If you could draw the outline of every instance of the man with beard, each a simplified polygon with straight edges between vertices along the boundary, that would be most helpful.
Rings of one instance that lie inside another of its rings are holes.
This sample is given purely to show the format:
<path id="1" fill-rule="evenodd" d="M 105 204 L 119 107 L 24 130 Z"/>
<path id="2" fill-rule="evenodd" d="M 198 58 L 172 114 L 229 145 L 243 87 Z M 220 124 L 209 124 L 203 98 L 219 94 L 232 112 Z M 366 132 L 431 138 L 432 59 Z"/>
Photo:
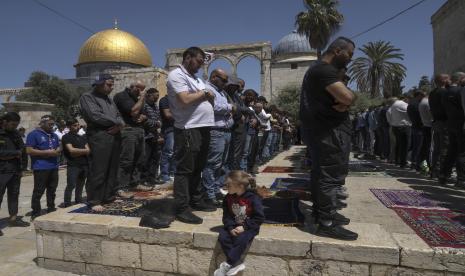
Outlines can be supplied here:
<path id="1" fill-rule="evenodd" d="M 40 127 L 28 134 L 26 142 L 26 151 L 31 157 L 31 165 L 34 177 L 34 187 L 31 202 L 31 206 L 32 210 L 31 219 L 32 220 L 41 215 L 41 208 L 40 199 L 46 190 L 47 206 L 47 213 L 56 211 L 55 204 L 56 189 L 58 185 L 58 158 L 61 154 L 60 142 L 58 136 L 54 133 L 53 128 L 55 122 L 53 117 L 49 115 L 43 115 L 40 122 Z"/>
<path id="2" fill-rule="evenodd" d="M 347 224 L 351 221 L 335 211 L 339 208 L 337 195 L 345 183 L 345 179 L 348 173 L 348 167 L 350 148 L 350 136 L 351 126 L 348 109 L 355 99 L 354 93 L 349 90 L 339 78 L 339 71 L 347 66 L 351 60 L 355 46 L 354 42 L 344 37 L 339 37 L 330 45 L 319 61 L 309 68 L 304 77 L 301 94 L 300 119 L 308 131 L 306 135 L 312 158 L 311 183 L 313 206 L 313 214 L 317 226 L 316 235 L 346 240 L 357 240 L 357 234 L 342 227 L 341 225 Z"/>
<path id="3" fill-rule="evenodd" d="M 91 153 L 90 158 L 90 166 L 87 183 L 87 200 L 90 207 L 95 211 L 104 211 L 102 204 L 114 201 L 114 190 L 120 157 L 121 145 L 121 130 L 123 122 L 116 106 L 113 101 L 108 95 L 112 92 L 114 83 L 112 76 L 107 74 L 100 74 L 94 82 L 92 91 L 82 95 L 80 99 L 80 106 L 81 114 L 86 122 L 87 126 L 86 132 Z"/>
<path id="4" fill-rule="evenodd" d="M 213 106 L 214 93 L 206 89 L 203 81 L 195 75 L 204 63 L 205 53 L 199 47 L 191 47 L 184 51 L 182 63 L 168 74 L 167 86 L 169 106 L 174 119 L 174 142 L 176 165 L 176 169 L 174 181 L 174 196 L 177 206 L 176 217 L 179 221 L 192 224 L 201 224 L 204 220 L 192 213 L 191 209 L 202 211 L 216 211 L 216 206 L 205 203 L 204 199 L 206 195 L 201 182 L 201 174 L 206 164 L 210 138 L 210 127 L 215 125 Z"/>
<path id="5" fill-rule="evenodd" d="M 24 151 L 24 144 L 22 138 L 17 130 L 21 117 L 15 112 L 7 112 L 0 120 L 3 124 L 0 128 L 0 208 L 6 189 L 7 191 L 8 210 L 9 214 L 8 225 L 11 227 L 28 227 L 29 223 L 24 221 L 17 217 L 18 209 L 18 200 L 19 196 L 22 171 L 27 168 L 27 157 Z M 0 237 L 4 234 L 0 229 Z"/>

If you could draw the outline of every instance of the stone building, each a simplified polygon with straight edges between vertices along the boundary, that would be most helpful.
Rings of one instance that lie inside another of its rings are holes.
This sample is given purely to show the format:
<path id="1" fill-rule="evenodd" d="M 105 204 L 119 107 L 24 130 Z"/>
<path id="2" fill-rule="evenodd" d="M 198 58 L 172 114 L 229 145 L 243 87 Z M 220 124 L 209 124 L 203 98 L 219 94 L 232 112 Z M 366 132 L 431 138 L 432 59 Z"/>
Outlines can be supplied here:
<path id="1" fill-rule="evenodd" d="M 283 37 L 274 48 L 272 57 L 271 68 L 272 91 L 273 95 L 277 95 L 283 88 L 295 86 L 300 87 L 305 74 L 310 65 L 317 60 L 316 50 L 311 48 L 307 37 L 299 34 L 295 31 Z"/>
<path id="2" fill-rule="evenodd" d="M 431 22 L 433 30 L 434 56 L 434 70 L 435 74 L 440 73 L 451 73 L 459 71 L 465 71 L 465 16 L 465 1 L 461 0 L 449 0 L 444 4 L 431 16 Z"/>

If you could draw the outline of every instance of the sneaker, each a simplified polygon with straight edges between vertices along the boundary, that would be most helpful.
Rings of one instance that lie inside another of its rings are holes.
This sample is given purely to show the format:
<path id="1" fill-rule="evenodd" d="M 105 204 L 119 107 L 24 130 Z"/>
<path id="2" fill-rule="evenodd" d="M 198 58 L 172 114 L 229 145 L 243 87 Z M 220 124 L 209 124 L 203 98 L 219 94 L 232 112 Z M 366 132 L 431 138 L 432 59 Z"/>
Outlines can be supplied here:
<path id="1" fill-rule="evenodd" d="M 225 276 L 228 271 L 230 270 L 231 266 L 226 262 L 222 262 L 217 270 L 215 270 L 214 275 L 215 276 Z"/>
<path id="2" fill-rule="evenodd" d="M 118 190 L 116 193 L 117 197 L 124 199 L 129 199 L 134 197 L 134 194 L 128 191 L 122 190 Z"/>
<path id="3" fill-rule="evenodd" d="M 224 196 L 228 194 L 228 191 L 222 188 L 220 188 L 220 193 Z"/>
<path id="4" fill-rule="evenodd" d="M 8 224 L 10 228 L 11 227 L 29 227 L 30 225 L 30 223 L 26 222 L 19 218 L 14 219 L 16 220 L 9 220 Z"/>
<path id="5" fill-rule="evenodd" d="M 134 190 L 139 191 L 152 191 L 153 189 L 153 187 L 144 185 L 142 184 L 138 184 L 137 186 L 133 188 Z"/>
<path id="6" fill-rule="evenodd" d="M 217 208 L 216 205 L 210 204 L 212 203 L 208 203 L 205 201 L 199 201 L 201 202 L 197 203 L 191 205 L 192 209 L 196 210 L 197 211 L 212 212 L 216 211 Z"/>
<path id="7" fill-rule="evenodd" d="M 333 225 L 329 226 L 325 226 L 321 224 L 319 225 L 318 229 L 315 234 L 315 235 L 319 236 L 332 238 L 342 240 L 346 240 L 350 241 L 355 240 L 358 238 L 358 234 L 333 223 Z"/>
<path id="8" fill-rule="evenodd" d="M 246 264 L 242 263 L 238 265 L 229 269 L 229 271 L 225 274 L 229 276 L 230 275 L 235 275 L 241 271 L 245 269 L 245 265 Z"/>
<path id="9" fill-rule="evenodd" d="M 348 225 L 350 223 L 350 219 L 344 216 L 343 215 L 336 212 L 334 216 L 333 215 L 334 222 L 335 224 L 340 225 Z"/>
<path id="10" fill-rule="evenodd" d="M 203 223 L 203 219 L 197 216 L 190 211 L 188 210 L 183 211 L 183 212 L 176 214 L 176 219 L 182 222 L 189 224 L 201 224 Z"/>

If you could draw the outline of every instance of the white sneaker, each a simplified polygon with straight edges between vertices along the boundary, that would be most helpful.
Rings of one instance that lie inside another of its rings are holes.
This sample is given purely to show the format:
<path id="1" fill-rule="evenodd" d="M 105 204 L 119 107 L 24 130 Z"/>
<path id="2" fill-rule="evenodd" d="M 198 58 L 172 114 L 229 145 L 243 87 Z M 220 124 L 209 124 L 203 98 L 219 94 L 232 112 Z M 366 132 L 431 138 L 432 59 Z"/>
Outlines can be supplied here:
<path id="1" fill-rule="evenodd" d="M 223 195 L 227 195 L 228 193 L 228 191 L 223 189 L 224 188 L 220 188 L 220 193 Z"/>
<path id="2" fill-rule="evenodd" d="M 246 264 L 242 263 L 238 265 L 229 269 L 226 274 L 228 276 L 232 275 L 236 275 L 239 272 L 245 269 L 245 265 Z"/>
<path id="3" fill-rule="evenodd" d="M 222 262 L 217 270 L 215 270 L 214 275 L 215 276 L 225 276 L 227 272 L 228 272 L 231 267 L 227 262 Z"/>

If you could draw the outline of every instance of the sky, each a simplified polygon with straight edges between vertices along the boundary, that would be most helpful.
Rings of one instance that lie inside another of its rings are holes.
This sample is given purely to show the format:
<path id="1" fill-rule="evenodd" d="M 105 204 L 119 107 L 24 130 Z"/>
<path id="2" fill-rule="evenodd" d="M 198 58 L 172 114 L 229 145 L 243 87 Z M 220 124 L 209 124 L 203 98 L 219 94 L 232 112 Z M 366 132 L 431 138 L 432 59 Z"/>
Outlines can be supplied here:
<path id="1" fill-rule="evenodd" d="M 172 48 L 183 48 L 196 45 L 207 45 L 264 41 L 270 41 L 274 47 L 282 37 L 294 30 L 295 15 L 304 9 L 302 0 L 245 0 L 225 1 L 199 0 L 195 1 L 181 0 L 125 0 L 1 0 L 0 5 L 0 88 L 22 87 L 32 71 L 40 70 L 62 78 L 74 78 L 75 70 L 73 66 L 77 61 L 80 47 L 92 33 L 40 6 L 34 1 L 39 1 L 95 32 L 113 27 L 114 18 L 118 19 L 120 29 L 132 33 L 145 43 L 152 55 L 154 66 L 164 67 L 166 50 Z M 407 76 L 403 84 L 408 89 L 417 84 L 422 75 L 432 76 L 433 72 L 433 41 L 430 20 L 431 16 L 447 0 L 428 0 L 388 23 L 354 40 L 358 48 L 370 41 L 384 40 L 389 41 L 405 55 L 403 63 L 407 68 Z M 375 25 L 385 19 L 410 6 L 419 0 L 340 0 L 339 11 L 343 14 L 345 19 L 342 27 L 336 35 L 350 37 Z M 260 91 L 260 69 L 258 61 L 250 57 L 243 60 L 238 67 L 238 75 L 246 80 L 247 87 Z M 220 67 L 230 71 L 229 65 L 224 61 L 215 61 L 211 68 Z M 361 52 L 357 50 L 353 58 L 360 56 Z"/>

